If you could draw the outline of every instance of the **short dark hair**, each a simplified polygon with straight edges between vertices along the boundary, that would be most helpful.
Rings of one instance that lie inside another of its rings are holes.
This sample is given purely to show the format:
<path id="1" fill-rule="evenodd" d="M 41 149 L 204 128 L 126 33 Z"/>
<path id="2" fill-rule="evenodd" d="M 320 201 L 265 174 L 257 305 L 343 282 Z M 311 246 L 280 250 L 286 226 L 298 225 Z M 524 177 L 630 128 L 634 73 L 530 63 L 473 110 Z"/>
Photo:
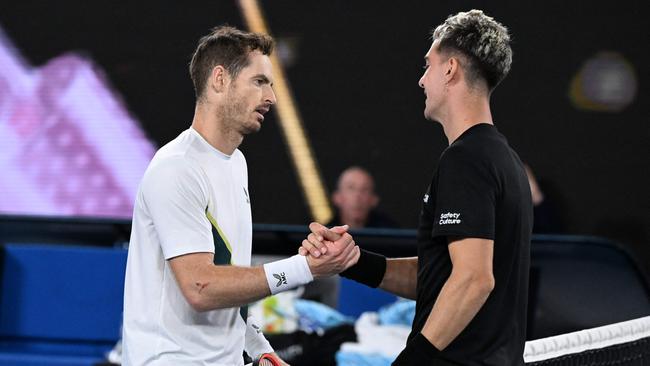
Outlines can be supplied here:
<path id="1" fill-rule="evenodd" d="M 221 64 L 233 79 L 237 77 L 238 73 L 249 64 L 249 53 L 258 49 L 263 55 L 270 55 L 274 47 L 274 39 L 268 35 L 243 31 L 230 26 L 219 26 L 212 29 L 210 33 L 200 39 L 189 66 L 190 75 L 194 86 L 196 98 L 200 100 L 203 96 L 207 80 L 214 67 Z"/>
<path id="2" fill-rule="evenodd" d="M 451 15 L 432 32 L 432 41 L 439 40 L 439 52 L 461 53 L 467 63 L 465 69 L 468 83 L 472 85 L 481 80 L 485 81 L 490 92 L 503 80 L 510 70 L 512 59 L 512 50 L 510 44 L 510 36 L 506 27 L 485 14 L 480 10 L 471 10 L 467 12 L 461 12 L 455 15 Z"/>

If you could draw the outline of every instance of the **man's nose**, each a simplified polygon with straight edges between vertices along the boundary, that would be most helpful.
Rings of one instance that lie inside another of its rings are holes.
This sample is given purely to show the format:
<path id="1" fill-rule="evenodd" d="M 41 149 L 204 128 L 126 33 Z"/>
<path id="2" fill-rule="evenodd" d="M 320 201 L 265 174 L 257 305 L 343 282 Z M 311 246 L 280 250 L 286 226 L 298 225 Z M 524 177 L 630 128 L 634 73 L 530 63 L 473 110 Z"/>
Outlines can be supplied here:
<path id="1" fill-rule="evenodd" d="M 273 90 L 274 89 L 270 89 L 270 92 L 266 95 L 265 102 L 266 103 L 271 105 L 276 104 L 277 101 L 276 96 Z"/>

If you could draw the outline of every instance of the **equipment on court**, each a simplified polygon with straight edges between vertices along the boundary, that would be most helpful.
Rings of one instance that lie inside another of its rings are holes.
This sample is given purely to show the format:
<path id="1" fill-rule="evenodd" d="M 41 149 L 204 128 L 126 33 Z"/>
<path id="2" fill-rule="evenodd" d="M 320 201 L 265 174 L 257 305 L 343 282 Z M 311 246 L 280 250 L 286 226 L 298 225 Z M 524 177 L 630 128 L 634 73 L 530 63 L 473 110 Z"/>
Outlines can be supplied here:
<path id="1" fill-rule="evenodd" d="M 261 355 L 258 359 L 254 361 L 252 365 L 255 366 L 281 366 L 280 360 L 272 354 L 268 353 L 266 353 Z"/>
<path id="2" fill-rule="evenodd" d="M 572 366 L 576 365 L 601 366 L 650 366 L 650 316 L 642 318 L 550 337 L 527 342 L 525 347 L 524 358 L 527 366 Z"/>

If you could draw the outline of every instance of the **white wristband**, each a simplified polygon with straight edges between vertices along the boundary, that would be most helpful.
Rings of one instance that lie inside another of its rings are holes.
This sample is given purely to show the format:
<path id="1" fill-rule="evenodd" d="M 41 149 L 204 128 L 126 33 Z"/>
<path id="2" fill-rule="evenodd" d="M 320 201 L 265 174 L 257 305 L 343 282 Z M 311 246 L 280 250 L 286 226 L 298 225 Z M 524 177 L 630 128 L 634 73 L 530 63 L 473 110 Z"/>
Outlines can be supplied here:
<path id="1" fill-rule="evenodd" d="M 286 259 L 285 259 L 264 264 L 264 269 L 269 287 L 272 294 L 274 294 L 306 284 L 312 281 L 313 277 L 307 261 L 306 256 L 299 255 L 295 255 Z"/>

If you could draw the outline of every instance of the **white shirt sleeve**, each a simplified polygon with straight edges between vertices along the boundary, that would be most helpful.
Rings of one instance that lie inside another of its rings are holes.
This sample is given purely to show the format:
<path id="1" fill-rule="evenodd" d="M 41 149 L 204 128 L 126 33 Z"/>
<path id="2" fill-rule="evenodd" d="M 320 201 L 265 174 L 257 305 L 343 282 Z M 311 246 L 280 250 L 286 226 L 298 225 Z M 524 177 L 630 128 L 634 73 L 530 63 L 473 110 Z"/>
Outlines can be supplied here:
<path id="1" fill-rule="evenodd" d="M 203 172 L 196 162 L 181 156 L 172 156 L 160 161 L 146 172 L 142 182 L 142 191 L 144 203 L 152 221 L 160 242 L 165 259 L 169 259 L 180 255 L 199 252 L 209 252 L 214 253 L 214 244 L 212 236 L 212 228 L 206 214 L 209 198 L 209 187 Z"/>
<path id="2" fill-rule="evenodd" d="M 274 352 L 272 347 L 261 331 L 261 325 L 253 315 L 249 315 L 246 323 L 245 344 L 245 351 L 251 358 L 255 359 L 264 353 L 270 353 Z"/>

